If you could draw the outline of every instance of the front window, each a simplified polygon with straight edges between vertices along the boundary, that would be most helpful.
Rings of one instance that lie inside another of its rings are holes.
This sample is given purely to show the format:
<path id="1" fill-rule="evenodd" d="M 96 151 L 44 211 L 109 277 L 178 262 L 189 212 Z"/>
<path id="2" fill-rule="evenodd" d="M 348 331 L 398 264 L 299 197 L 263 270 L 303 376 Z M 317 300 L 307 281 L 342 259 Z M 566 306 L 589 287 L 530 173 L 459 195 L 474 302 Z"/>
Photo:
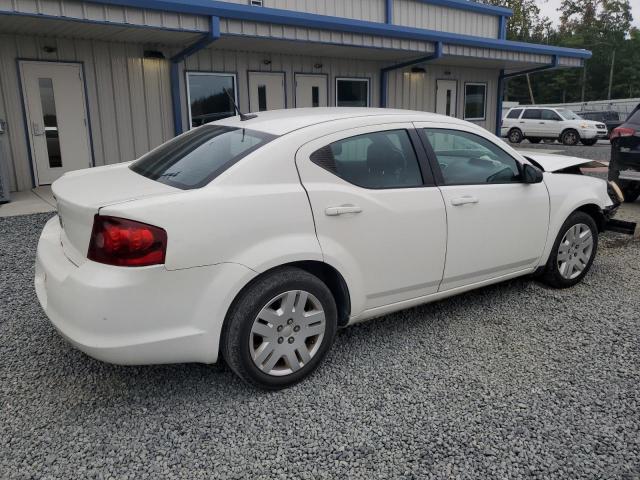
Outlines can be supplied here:
<path id="1" fill-rule="evenodd" d="M 343 78 L 336 78 L 336 106 L 341 107 L 369 107 L 369 79 Z"/>
<path id="2" fill-rule="evenodd" d="M 583 118 L 581 117 L 574 112 L 570 110 L 562 108 L 556 109 L 556 110 L 564 119 L 569 120 L 579 120 Z"/>
<path id="3" fill-rule="evenodd" d="M 436 157 L 441 170 L 445 185 L 513 183 L 520 182 L 520 174 L 517 161 L 503 150 L 488 140 L 475 134 L 463 131 L 444 129 L 424 129 L 428 141 Z"/>
<path id="4" fill-rule="evenodd" d="M 561 121 L 562 119 L 555 111 L 547 109 L 544 109 L 541 116 L 542 120 L 553 121 Z"/>
<path id="5" fill-rule="evenodd" d="M 179 136 L 146 154 L 130 166 L 131 170 L 150 179 L 172 186 L 183 189 L 190 189 L 199 188 L 207 184 L 235 163 L 273 139 L 276 136 L 261 132 L 239 128 L 216 125 L 204 125 Z"/>
<path id="6" fill-rule="evenodd" d="M 237 103 L 236 94 L 236 82 L 235 75 L 231 74 L 227 74 L 196 72 L 187 72 L 187 93 L 189 106 L 190 122 L 191 127 L 197 127 L 207 123 L 235 115 L 234 106 L 225 91 L 226 89 Z"/>
<path id="7" fill-rule="evenodd" d="M 467 83 L 465 86 L 465 99 L 464 118 L 467 120 L 485 120 L 486 116 L 486 91 L 487 85 L 483 83 Z"/>

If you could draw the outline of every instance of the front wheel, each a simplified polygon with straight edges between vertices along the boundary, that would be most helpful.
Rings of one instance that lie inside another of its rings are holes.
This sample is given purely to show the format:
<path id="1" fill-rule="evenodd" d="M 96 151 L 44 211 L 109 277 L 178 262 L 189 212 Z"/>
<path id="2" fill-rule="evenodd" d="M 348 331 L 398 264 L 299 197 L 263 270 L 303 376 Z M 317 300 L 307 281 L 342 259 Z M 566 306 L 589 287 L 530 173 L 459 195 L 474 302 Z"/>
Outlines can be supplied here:
<path id="1" fill-rule="evenodd" d="M 575 146 L 580 141 L 580 137 L 577 131 L 572 129 L 570 129 L 562 133 L 561 140 L 562 143 L 567 146 Z"/>
<path id="2" fill-rule="evenodd" d="M 597 138 L 595 139 L 581 139 L 581 143 L 586 146 L 592 146 L 596 144 L 597 142 Z"/>
<path id="3" fill-rule="evenodd" d="M 337 310 L 335 301 L 329 289 L 320 279 L 301 269 L 290 267 L 276 269 L 260 277 L 246 288 L 235 302 L 226 318 L 221 341 L 221 352 L 229 367 L 243 380 L 261 388 L 272 390 L 288 387 L 304 379 L 316 369 L 331 347 L 337 327 Z"/>
<path id="4" fill-rule="evenodd" d="M 559 232 L 541 278 L 544 283 L 555 288 L 565 288 L 570 287 L 580 282 L 590 269 L 597 251 L 598 241 L 598 231 L 594 219 L 586 213 L 578 211 L 571 214 L 562 226 Z"/>

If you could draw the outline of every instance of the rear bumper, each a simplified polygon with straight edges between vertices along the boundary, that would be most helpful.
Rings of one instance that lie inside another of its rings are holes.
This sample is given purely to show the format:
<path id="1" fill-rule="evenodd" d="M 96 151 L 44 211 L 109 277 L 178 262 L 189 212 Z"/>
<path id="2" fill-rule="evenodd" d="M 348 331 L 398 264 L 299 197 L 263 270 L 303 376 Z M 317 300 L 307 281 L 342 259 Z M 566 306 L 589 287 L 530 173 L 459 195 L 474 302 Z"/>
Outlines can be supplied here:
<path id="1" fill-rule="evenodd" d="M 221 264 L 212 266 L 170 271 L 163 266 L 135 268 L 114 267 L 87 261 L 78 267 L 67 259 L 60 243 L 60 228 L 58 220 L 55 216 L 45 226 L 38 245 L 35 280 L 36 293 L 43 309 L 57 330 L 74 346 L 96 359 L 117 364 L 148 364 L 193 362 L 212 363 L 217 360 L 220 331 L 228 308 L 238 291 L 255 274 L 252 270 L 237 264 Z"/>

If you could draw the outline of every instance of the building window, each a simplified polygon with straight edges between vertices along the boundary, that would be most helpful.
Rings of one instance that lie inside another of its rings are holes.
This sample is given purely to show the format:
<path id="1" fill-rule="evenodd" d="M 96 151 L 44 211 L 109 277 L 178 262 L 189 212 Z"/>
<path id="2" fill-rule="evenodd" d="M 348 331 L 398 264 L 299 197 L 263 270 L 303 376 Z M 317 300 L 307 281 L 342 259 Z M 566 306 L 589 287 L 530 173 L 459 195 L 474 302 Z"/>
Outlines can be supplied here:
<path id="1" fill-rule="evenodd" d="M 369 79 L 357 78 L 336 78 L 336 106 L 341 107 L 369 107 Z"/>
<path id="2" fill-rule="evenodd" d="M 486 116 L 486 93 L 487 85 L 484 83 L 465 83 L 465 99 L 464 120 L 485 120 Z"/>
<path id="3" fill-rule="evenodd" d="M 236 84 L 236 78 L 234 74 L 211 73 L 199 72 L 187 72 L 187 92 L 189 107 L 189 114 L 190 124 L 192 128 L 214 121 L 231 116 L 235 115 L 235 111 L 232 103 L 225 91 L 226 89 L 237 103 Z"/>

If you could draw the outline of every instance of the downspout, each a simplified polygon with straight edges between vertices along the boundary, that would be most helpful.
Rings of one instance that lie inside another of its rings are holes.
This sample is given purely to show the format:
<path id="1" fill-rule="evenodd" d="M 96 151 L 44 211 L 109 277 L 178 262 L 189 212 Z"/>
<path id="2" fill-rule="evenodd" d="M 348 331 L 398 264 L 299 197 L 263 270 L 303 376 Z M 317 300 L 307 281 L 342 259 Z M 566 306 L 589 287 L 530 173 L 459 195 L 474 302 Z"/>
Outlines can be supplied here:
<path id="1" fill-rule="evenodd" d="M 172 102 L 174 129 L 174 135 L 180 135 L 183 131 L 183 124 L 180 93 L 180 87 L 179 64 L 185 60 L 186 58 L 203 49 L 220 38 L 220 21 L 219 17 L 211 16 L 209 31 L 199 40 L 181 51 L 170 59 L 170 78 Z"/>
<path id="2" fill-rule="evenodd" d="M 443 52 L 443 45 L 441 41 L 435 43 L 435 49 L 434 53 L 428 56 L 419 58 L 390 66 L 382 68 L 380 72 L 380 106 L 385 109 L 387 105 L 387 96 L 388 74 L 390 71 L 403 68 L 414 65 L 436 60 L 442 58 Z"/>
<path id="3" fill-rule="evenodd" d="M 503 109 L 502 107 L 505 83 L 506 79 L 538 72 L 557 68 L 559 64 L 559 59 L 558 55 L 554 55 L 552 64 L 512 73 L 504 73 L 504 70 L 501 70 L 498 80 L 497 97 L 496 120 L 496 135 L 500 137 L 501 133 L 502 113 Z"/>
<path id="4" fill-rule="evenodd" d="M 385 0 L 385 23 L 390 24 L 394 23 L 393 22 L 393 0 Z"/>

